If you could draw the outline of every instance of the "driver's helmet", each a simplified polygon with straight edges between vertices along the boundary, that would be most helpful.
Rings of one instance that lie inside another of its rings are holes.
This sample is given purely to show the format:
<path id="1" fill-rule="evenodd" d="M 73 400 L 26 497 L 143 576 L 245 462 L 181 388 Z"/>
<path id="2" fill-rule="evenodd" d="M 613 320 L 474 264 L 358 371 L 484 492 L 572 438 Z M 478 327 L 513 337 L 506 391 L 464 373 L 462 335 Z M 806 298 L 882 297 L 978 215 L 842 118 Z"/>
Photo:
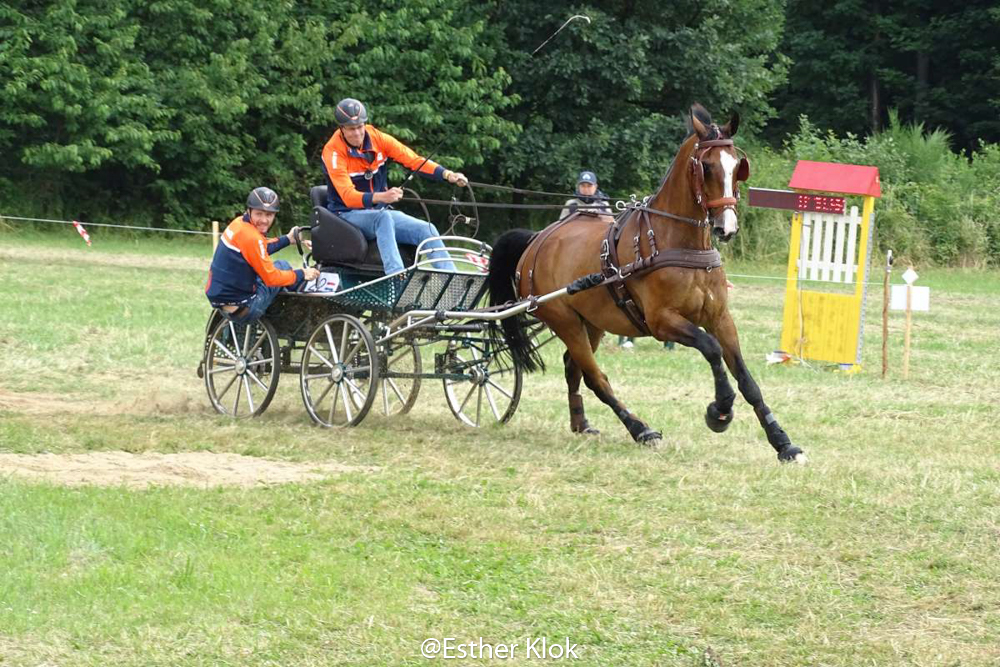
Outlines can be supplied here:
<path id="1" fill-rule="evenodd" d="M 260 210 L 277 213 L 279 210 L 279 198 L 275 191 L 267 187 L 262 186 L 252 190 L 247 199 L 247 208 Z"/>
<path id="2" fill-rule="evenodd" d="M 340 126 L 357 126 L 366 124 L 368 120 L 368 115 L 365 106 L 358 100 L 351 98 L 345 98 L 336 104 L 335 113 L 335 117 L 336 123 Z"/>

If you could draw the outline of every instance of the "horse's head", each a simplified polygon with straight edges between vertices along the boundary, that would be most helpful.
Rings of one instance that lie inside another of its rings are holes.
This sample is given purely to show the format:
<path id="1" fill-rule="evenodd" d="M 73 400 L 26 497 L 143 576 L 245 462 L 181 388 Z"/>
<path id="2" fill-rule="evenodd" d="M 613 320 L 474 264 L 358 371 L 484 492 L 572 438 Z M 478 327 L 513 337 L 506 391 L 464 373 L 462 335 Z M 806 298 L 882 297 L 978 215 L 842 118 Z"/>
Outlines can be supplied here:
<path id="1" fill-rule="evenodd" d="M 713 233 L 723 242 L 731 240 L 739 230 L 736 206 L 740 196 L 738 183 L 749 179 L 749 162 L 745 155 L 735 147 L 732 137 L 736 134 L 739 124 L 739 115 L 734 113 L 729 122 L 720 127 L 713 123 L 704 108 L 697 104 L 691 107 L 690 122 L 691 131 L 696 135 L 690 159 L 691 185 L 694 197 L 712 223 Z"/>

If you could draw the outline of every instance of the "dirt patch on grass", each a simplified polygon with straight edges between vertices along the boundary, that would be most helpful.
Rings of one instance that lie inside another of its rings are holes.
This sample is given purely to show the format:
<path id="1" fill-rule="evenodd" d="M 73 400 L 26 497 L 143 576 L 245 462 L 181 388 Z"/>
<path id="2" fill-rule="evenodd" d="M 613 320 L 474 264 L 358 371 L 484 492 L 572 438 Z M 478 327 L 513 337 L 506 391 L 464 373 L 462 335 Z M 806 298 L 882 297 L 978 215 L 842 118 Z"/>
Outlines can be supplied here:
<path id="1" fill-rule="evenodd" d="M 165 454 L 147 453 L 139 454 L 117 451 L 76 454 L 0 454 L 0 477 L 9 475 L 70 486 L 88 485 L 145 488 L 150 486 L 179 485 L 200 487 L 229 486 L 245 487 L 321 480 L 334 475 L 355 472 L 376 472 L 378 467 L 348 466 L 336 463 L 301 463 L 277 461 L 228 453 L 188 452 Z"/>
<path id="2" fill-rule="evenodd" d="M 83 400 L 70 394 L 60 395 L 42 392 L 12 392 L 0 388 L 0 412 L 6 411 L 30 415 L 90 415 L 107 416 L 130 415 L 142 416 L 210 412 L 207 401 L 181 390 L 170 387 L 155 387 L 144 390 L 131 390 L 129 398 L 115 401 L 103 400 Z M 163 384 L 169 383 L 161 377 Z"/>
<path id="3" fill-rule="evenodd" d="M 25 256 L 24 251 L 0 249 L 0 259 L 15 261 L 21 264 L 43 264 L 47 265 L 68 263 L 77 266 L 83 264 L 126 268 L 207 271 L 211 259 L 192 257 L 149 255 L 127 255 L 119 253 L 97 251 L 89 249 L 76 251 L 59 249 L 33 250 L 29 256 Z"/>
<path id="4" fill-rule="evenodd" d="M 74 414 L 84 414 L 93 411 L 93 405 L 82 401 L 72 399 L 54 394 L 37 392 L 19 393 L 6 391 L 0 388 L 0 411 L 8 411 L 34 415 L 59 413 Z"/>

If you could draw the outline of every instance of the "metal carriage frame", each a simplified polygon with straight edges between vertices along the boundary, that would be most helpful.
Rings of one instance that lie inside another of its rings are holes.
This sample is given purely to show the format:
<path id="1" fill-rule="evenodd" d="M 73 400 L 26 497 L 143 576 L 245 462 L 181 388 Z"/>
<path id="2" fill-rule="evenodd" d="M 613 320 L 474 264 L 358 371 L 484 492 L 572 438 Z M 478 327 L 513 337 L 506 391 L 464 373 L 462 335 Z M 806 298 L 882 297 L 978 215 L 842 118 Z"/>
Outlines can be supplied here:
<path id="1" fill-rule="evenodd" d="M 245 324 L 233 323 L 216 310 L 209 318 L 199 376 L 203 377 L 214 410 L 240 419 L 263 415 L 274 396 L 282 374 L 297 374 L 303 402 L 311 420 L 324 427 L 358 426 L 373 407 L 386 416 L 407 413 L 415 404 L 423 383 L 440 380 L 449 409 L 460 422 L 473 427 L 510 421 L 519 405 L 523 376 L 488 334 L 489 322 L 520 314 L 530 307 L 527 301 L 496 311 L 481 306 L 487 291 L 486 276 L 481 267 L 489 258 L 491 246 L 466 236 L 438 236 L 459 271 L 436 270 L 427 239 L 417 247 L 415 262 L 402 272 L 388 276 L 344 266 L 318 268 L 336 271 L 341 279 L 341 290 L 331 293 L 282 292 L 260 320 Z M 545 327 L 538 321 L 532 334 L 538 333 Z M 423 358 L 429 349 L 433 354 L 432 360 Z"/>

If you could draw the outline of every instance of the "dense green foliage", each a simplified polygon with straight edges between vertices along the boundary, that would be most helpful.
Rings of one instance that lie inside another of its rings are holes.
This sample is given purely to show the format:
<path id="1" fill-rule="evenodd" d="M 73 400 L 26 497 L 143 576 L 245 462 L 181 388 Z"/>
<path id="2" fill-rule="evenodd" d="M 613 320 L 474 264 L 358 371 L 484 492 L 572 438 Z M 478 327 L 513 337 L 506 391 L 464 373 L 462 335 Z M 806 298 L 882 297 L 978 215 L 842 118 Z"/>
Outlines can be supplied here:
<path id="1" fill-rule="evenodd" d="M 579 169 L 595 170 L 609 194 L 649 193 L 664 174 L 684 133 L 683 112 L 697 99 L 723 120 L 733 110 L 742 114 L 741 141 L 754 149 L 754 186 L 784 187 L 796 158 L 833 159 L 879 165 L 886 194 L 879 206 L 879 240 L 911 255 L 943 262 L 1000 262 L 996 198 L 988 184 L 997 182 L 1000 133 L 1000 11 L 981 1 L 932 12 L 925 0 L 871 6 L 852 0 L 814 6 L 794 0 L 685 0 L 664 6 L 651 0 L 617 0 L 590 7 L 573 2 L 414 0 L 262 3 L 258 0 L 12 0 L 0 10 L 0 211 L 195 229 L 236 214 L 248 188 L 266 182 L 285 198 L 282 225 L 305 223 L 307 187 L 324 180 L 319 154 L 333 129 L 333 105 L 344 96 L 357 96 L 369 105 L 374 123 L 447 166 L 464 169 L 475 180 L 549 190 L 568 191 Z M 785 218 L 769 211 L 744 211 L 747 230 L 732 251 L 759 257 L 783 250 Z M 541 225 L 552 216 L 493 210 L 484 215 L 487 237 L 512 224 Z M 569 17 L 579 12 L 592 21 L 575 20 L 533 56 L 533 52 Z M 449 196 L 445 188 L 421 184 L 424 194 Z"/>
<path id="2" fill-rule="evenodd" d="M 0 7 L 0 68 L 5 73 L 0 111 L 1 176 L 9 183 L 31 185 L 42 211 L 85 217 L 103 215 L 132 218 L 144 216 L 165 226 L 202 227 L 209 218 L 232 216 L 249 187 L 263 182 L 304 199 L 305 185 L 322 179 L 319 151 L 333 129 L 332 110 L 338 99 L 353 93 L 377 109 L 377 123 L 406 141 L 425 134 L 441 137 L 440 154 L 474 161 L 482 149 L 496 149 L 516 128 L 495 113 L 514 101 L 502 94 L 509 77 L 492 67 L 491 49 L 480 46 L 485 20 L 467 13 L 459 0 L 411 0 L 392 2 L 261 3 L 257 0 L 107 0 L 103 2 L 58 1 L 50 3 L 17 2 Z"/>
<path id="3" fill-rule="evenodd" d="M 686 132 L 683 114 L 694 99 L 719 112 L 740 109 L 750 129 L 761 126 L 772 112 L 766 97 L 784 78 L 784 59 L 775 55 L 783 19 L 780 3 L 772 0 L 681 0 L 668 6 L 649 0 L 607 2 L 586 11 L 593 22 L 576 21 L 534 56 L 529 53 L 580 8 L 576 3 L 559 0 L 547 3 L 540 13 L 535 2 L 499 2 L 498 21 L 505 29 L 506 61 L 512 63 L 513 89 L 522 100 L 511 114 L 523 131 L 506 151 L 491 163 L 493 178 L 523 187 L 571 190 L 580 169 L 593 169 L 603 181 L 621 190 L 648 191 L 660 181 Z"/>
<path id="4" fill-rule="evenodd" d="M 769 132 L 775 139 L 794 129 L 799 115 L 806 114 L 819 126 L 843 133 L 863 134 L 885 127 L 894 108 L 905 122 L 948 129 L 958 148 L 972 152 L 981 141 L 1000 142 L 1000 8 L 991 0 L 975 0 L 951 4 L 917 0 L 875 1 L 843 0 L 821 3 L 787 0 L 787 25 L 780 50 L 792 60 L 787 83 L 774 97 L 779 113 Z"/>

